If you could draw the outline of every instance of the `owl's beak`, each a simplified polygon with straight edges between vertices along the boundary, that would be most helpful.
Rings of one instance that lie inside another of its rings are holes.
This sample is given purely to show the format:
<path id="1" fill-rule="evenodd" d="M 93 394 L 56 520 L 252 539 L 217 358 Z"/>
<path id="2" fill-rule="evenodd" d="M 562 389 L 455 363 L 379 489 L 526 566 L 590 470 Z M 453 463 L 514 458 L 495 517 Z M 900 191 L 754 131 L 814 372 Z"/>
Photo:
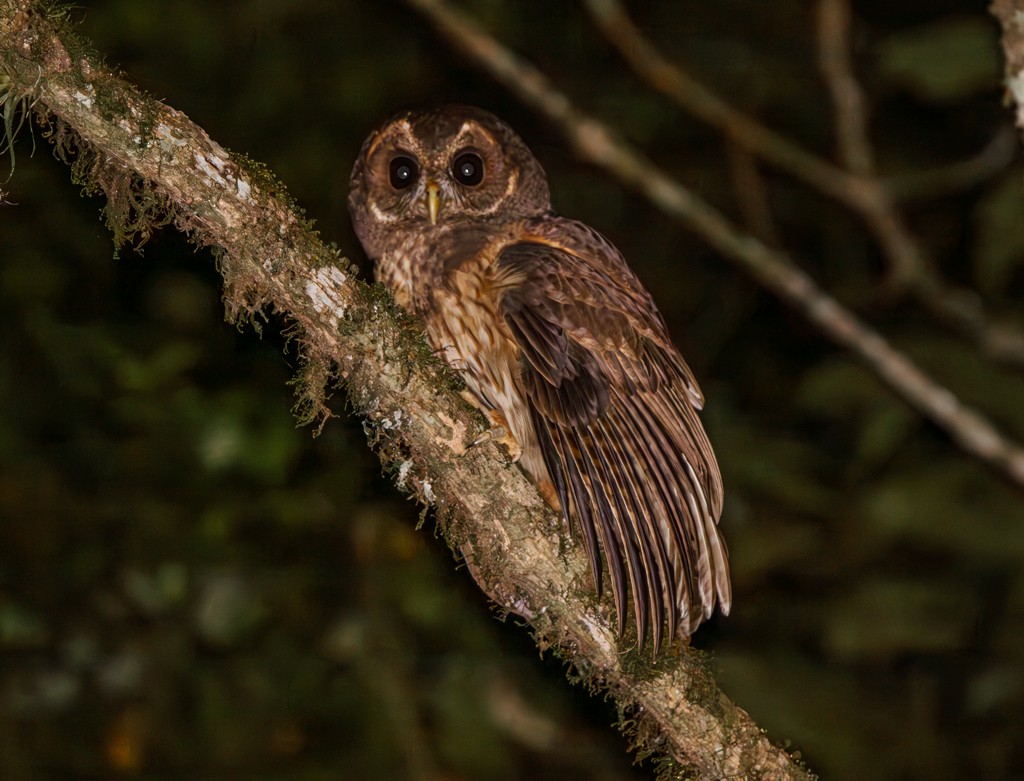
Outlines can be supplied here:
<path id="1" fill-rule="evenodd" d="M 438 183 L 432 180 L 428 180 L 426 187 L 427 208 L 430 220 L 432 225 L 436 225 L 441 204 L 440 191 Z"/>

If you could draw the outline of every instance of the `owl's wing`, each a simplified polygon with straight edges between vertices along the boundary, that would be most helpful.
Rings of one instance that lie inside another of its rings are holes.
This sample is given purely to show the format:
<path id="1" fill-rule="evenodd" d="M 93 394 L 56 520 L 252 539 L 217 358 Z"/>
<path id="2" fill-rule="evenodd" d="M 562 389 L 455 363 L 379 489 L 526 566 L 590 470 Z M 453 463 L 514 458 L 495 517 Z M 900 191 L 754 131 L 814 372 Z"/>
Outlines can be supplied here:
<path id="1" fill-rule="evenodd" d="M 718 605 L 727 614 L 731 601 L 727 554 L 716 525 L 723 499 L 719 468 L 696 412 L 704 402 L 694 378 L 670 339 L 652 300 L 612 245 L 582 224 L 560 220 L 564 235 L 533 235 L 503 248 L 497 260 L 502 315 L 520 351 L 521 377 L 543 458 L 571 529 L 573 515 L 580 524 L 598 592 L 601 588 L 600 548 L 605 550 L 620 632 L 624 629 L 628 588 L 632 592 L 639 641 L 642 645 L 650 621 L 656 652 L 666 623 L 670 642 L 677 627 L 689 635 Z"/>

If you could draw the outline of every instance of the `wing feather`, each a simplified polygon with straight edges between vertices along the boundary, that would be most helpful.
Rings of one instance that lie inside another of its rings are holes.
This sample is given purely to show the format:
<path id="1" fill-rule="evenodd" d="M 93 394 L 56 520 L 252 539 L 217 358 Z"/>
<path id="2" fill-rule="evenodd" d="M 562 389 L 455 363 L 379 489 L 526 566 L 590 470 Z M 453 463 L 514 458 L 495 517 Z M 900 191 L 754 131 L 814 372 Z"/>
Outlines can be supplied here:
<path id="1" fill-rule="evenodd" d="M 667 620 L 671 637 L 676 620 L 676 603 L 674 595 L 675 575 L 663 537 L 648 520 L 657 506 L 643 460 L 637 458 L 635 448 L 626 449 L 630 441 L 622 437 L 615 415 L 610 414 L 601 419 L 598 425 L 600 430 L 594 440 L 608 451 L 604 460 L 612 479 L 622 515 L 628 519 L 629 533 L 640 540 L 644 558 L 647 600 L 651 607 L 651 624 L 655 649 L 660 646 L 662 630 Z M 638 636 L 642 637 L 646 634 L 643 626 L 638 620 Z"/>
<path id="2" fill-rule="evenodd" d="M 670 643 L 677 630 L 690 635 L 717 605 L 727 614 L 731 603 L 727 555 L 717 524 L 723 499 L 718 465 L 697 415 L 704 399 L 690 371 L 673 345 L 650 297 L 611 244 L 581 224 L 550 217 L 544 230 L 536 229 L 524 240 L 506 246 L 496 260 L 502 291 L 499 308 L 520 355 L 520 378 L 540 452 L 569 526 L 581 529 L 596 587 L 601 591 L 603 551 L 621 633 L 631 595 L 639 643 L 643 643 L 649 625 L 657 652 L 666 626 Z"/>

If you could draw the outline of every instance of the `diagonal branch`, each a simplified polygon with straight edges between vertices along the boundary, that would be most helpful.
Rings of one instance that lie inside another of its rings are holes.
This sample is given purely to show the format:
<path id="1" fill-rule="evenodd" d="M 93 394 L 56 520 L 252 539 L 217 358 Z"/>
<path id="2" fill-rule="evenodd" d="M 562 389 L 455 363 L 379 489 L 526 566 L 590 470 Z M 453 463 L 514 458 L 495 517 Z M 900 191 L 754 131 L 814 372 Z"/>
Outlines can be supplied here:
<path id="1" fill-rule="evenodd" d="M 289 321 L 306 358 L 305 395 L 313 410 L 322 410 L 324 381 L 343 377 L 353 408 L 364 417 L 385 463 L 400 464 L 399 474 L 420 500 L 436 507 L 442 531 L 450 546 L 467 557 L 482 589 L 529 619 L 542 647 L 555 646 L 592 687 L 609 691 L 621 708 L 635 748 L 668 756 L 701 778 L 809 779 L 812 775 L 768 740 L 748 715 L 718 690 L 700 654 L 687 648 L 652 663 L 615 636 L 609 603 L 594 604 L 587 562 L 579 546 L 562 546 L 560 522 L 517 468 L 503 464 L 494 446 L 463 449 L 482 423 L 454 389 L 452 378 L 434 359 L 418 328 L 395 311 L 389 300 L 354 277 L 352 269 L 319 241 L 311 226 L 298 217 L 279 184 L 259 168 L 228 153 L 183 114 L 150 98 L 94 61 L 61 20 L 27 0 L 0 0 L 0 88 L 24 107 L 30 105 L 62 157 L 73 162 L 77 180 L 107 195 L 107 220 L 120 238 L 145 237 L 156 225 L 172 222 L 199 246 L 215 248 L 224 278 L 226 308 L 235 318 L 270 310 Z"/>
<path id="2" fill-rule="evenodd" d="M 942 166 L 918 171 L 910 171 L 888 176 L 885 180 L 886 187 L 895 201 L 904 202 L 925 199 L 932 199 L 965 191 L 989 180 L 1001 172 L 1005 172 L 1017 156 L 1019 145 L 1012 128 L 1008 125 L 1001 125 L 987 144 L 971 156 Z"/>
<path id="3" fill-rule="evenodd" d="M 947 168 L 886 180 L 874 173 L 864 120 L 864 97 L 850 69 L 848 48 L 849 9 L 846 4 L 828 0 L 823 1 L 818 25 L 822 64 L 838 111 L 841 156 L 850 170 L 817 156 L 734 107 L 666 57 L 639 30 L 618 0 L 586 0 L 586 5 L 596 24 L 637 75 L 689 113 L 721 131 L 732 141 L 859 214 L 879 244 L 892 270 L 890 281 L 909 290 L 934 316 L 975 341 L 992 360 L 1016 368 L 1024 368 L 1024 334 L 1019 328 L 990 315 L 976 292 L 953 285 L 942 279 L 895 207 L 899 196 L 934 195 L 931 189 L 978 182 L 1005 168 L 1016 149 L 1001 132 L 977 156 Z"/>
<path id="4" fill-rule="evenodd" d="M 408 4 L 428 17 L 446 39 L 513 93 L 560 128 L 581 157 L 607 171 L 623 183 L 637 190 L 663 211 L 689 227 L 723 255 L 752 275 L 760 284 L 800 312 L 832 341 L 850 350 L 915 409 L 941 427 L 967 453 L 994 468 L 1017 485 L 1024 487 L 1024 450 L 977 411 L 959 401 L 951 391 L 935 381 L 881 335 L 821 289 L 788 255 L 774 250 L 738 230 L 725 216 L 670 177 L 598 120 L 581 112 L 532 65 L 515 55 L 444 0 L 407 0 Z"/>

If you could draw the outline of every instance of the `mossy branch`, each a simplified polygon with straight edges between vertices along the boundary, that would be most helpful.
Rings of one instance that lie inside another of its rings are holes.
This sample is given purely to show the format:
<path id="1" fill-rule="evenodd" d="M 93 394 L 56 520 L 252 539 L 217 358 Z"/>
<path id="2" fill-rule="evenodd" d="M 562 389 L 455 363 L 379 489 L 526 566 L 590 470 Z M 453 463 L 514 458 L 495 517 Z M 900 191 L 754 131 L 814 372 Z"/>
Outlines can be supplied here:
<path id="1" fill-rule="evenodd" d="M 700 653 L 684 648 L 653 663 L 638 656 L 629 639 L 616 639 L 609 604 L 594 602 L 584 555 L 578 546 L 563 546 L 560 520 L 546 507 L 531 484 L 492 447 L 464 448 L 483 423 L 455 391 L 453 378 L 432 355 L 415 323 L 397 312 L 386 296 L 357 279 L 348 263 L 323 243 L 267 171 L 228 152 L 183 114 L 149 97 L 98 62 L 58 15 L 34 3 L 0 0 L 0 72 L 9 110 L 30 111 L 80 184 L 107 197 L 106 218 L 118 244 L 145 240 L 158 226 L 170 224 L 187 233 L 196 245 L 213 249 L 224 280 L 224 298 L 229 319 L 276 315 L 286 321 L 302 351 L 306 367 L 298 379 L 306 418 L 325 418 L 324 387 L 342 379 L 354 410 L 366 420 L 382 460 L 396 468 L 404 487 L 435 508 L 442 533 L 454 551 L 466 558 L 480 586 L 500 603 L 527 617 L 542 648 L 555 647 L 594 690 L 606 689 L 618 702 L 636 750 L 666 758 L 661 767 L 664 774 L 720 778 L 806 779 L 812 776 L 784 751 L 773 745 L 746 713 L 719 691 Z M 15 115 L 4 113 L 8 132 L 17 126 Z"/>

